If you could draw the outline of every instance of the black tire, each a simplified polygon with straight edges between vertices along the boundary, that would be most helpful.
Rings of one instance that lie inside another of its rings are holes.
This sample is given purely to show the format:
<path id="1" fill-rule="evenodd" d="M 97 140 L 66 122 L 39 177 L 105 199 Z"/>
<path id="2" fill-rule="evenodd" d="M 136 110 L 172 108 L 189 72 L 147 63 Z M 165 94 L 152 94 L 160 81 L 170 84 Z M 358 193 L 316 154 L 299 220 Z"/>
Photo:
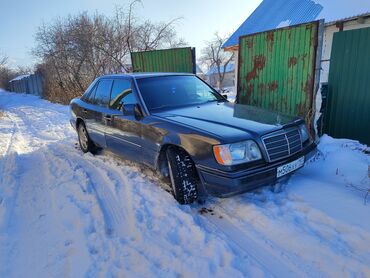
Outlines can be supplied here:
<path id="1" fill-rule="evenodd" d="M 93 154 L 95 154 L 97 149 L 95 145 L 91 140 L 88 134 L 85 124 L 82 122 L 78 125 L 77 129 L 78 139 L 81 150 L 85 153 L 89 152 Z"/>
<path id="2" fill-rule="evenodd" d="M 191 204 L 197 199 L 198 195 L 197 184 L 199 179 L 197 173 L 195 166 L 190 156 L 184 151 L 173 147 L 169 147 L 166 153 L 167 157 L 170 180 L 172 187 L 174 198 L 181 204 Z"/>

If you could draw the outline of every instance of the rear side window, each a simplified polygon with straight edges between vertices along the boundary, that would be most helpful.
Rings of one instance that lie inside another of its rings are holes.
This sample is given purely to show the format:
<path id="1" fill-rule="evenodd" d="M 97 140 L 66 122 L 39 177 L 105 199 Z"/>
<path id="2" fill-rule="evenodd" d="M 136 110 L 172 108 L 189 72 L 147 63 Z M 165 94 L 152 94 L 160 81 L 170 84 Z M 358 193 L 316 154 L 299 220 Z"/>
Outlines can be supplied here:
<path id="1" fill-rule="evenodd" d="M 94 99 L 94 104 L 98 105 L 105 106 L 108 104 L 110 95 L 110 91 L 112 83 L 112 81 L 110 80 L 100 80 L 97 86 Z"/>
<path id="2" fill-rule="evenodd" d="M 94 103 L 94 100 L 97 87 L 97 83 L 93 88 L 86 96 L 83 100 L 89 103 Z"/>
<path id="3" fill-rule="evenodd" d="M 89 86 L 86 90 L 84 94 L 82 95 L 81 99 L 84 101 L 88 101 L 89 97 L 93 94 L 92 92 L 96 87 L 96 83 L 98 83 L 94 80 Z"/>
<path id="4" fill-rule="evenodd" d="M 126 79 L 116 79 L 115 81 L 114 79 L 111 95 L 110 102 L 109 104 L 110 108 L 120 110 L 123 104 L 136 104 L 137 102 L 135 95 L 132 89 L 132 84 L 130 80 Z"/>

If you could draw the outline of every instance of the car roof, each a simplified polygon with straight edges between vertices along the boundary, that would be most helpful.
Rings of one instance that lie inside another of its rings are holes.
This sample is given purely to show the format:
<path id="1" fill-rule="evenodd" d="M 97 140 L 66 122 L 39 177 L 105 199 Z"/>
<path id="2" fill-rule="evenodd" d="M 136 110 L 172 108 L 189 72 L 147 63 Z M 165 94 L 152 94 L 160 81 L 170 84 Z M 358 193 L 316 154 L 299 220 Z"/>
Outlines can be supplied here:
<path id="1" fill-rule="evenodd" d="M 100 78 L 110 78 L 115 77 L 113 78 L 122 77 L 131 77 L 136 79 L 147 78 L 155 77 L 172 76 L 194 76 L 194 74 L 188 73 L 181 73 L 161 72 L 148 72 L 144 73 L 138 72 L 136 73 L 128 73 L 114 74 L 101 76 Z"/>

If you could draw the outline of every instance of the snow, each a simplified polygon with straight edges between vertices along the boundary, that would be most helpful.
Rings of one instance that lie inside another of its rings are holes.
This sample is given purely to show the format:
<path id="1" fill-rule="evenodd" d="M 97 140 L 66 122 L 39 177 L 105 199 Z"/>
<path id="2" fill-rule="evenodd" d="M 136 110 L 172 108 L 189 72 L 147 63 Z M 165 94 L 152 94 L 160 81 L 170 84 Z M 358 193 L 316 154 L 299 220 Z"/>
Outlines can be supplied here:
<path id="1" fill-rule="evenodd" d="M 290 26 L 291 22 L 291 20 L 287 19 L 289 20 L 282 21 L 275 27 L 277 28 L 281 28 L 285 27 Z"/>
<path id="2" fill-rule="evenodd" d="M 225 87 L 223 88 L 224 92 L 222 94 L 224 95 L 225 94 L 227 95 L 227 99 L 231 102 L 235 102 L 236 96 L 235 86 L 231 86 L 233 87 Z"/>
<path id="3" fill-rule="evenodd" d="M 3 90 L 0 94 L 0 277 L 48 277 L 52 276 L 75 277 L 87 276 L 132 277 L 175 277 L 179 276 L 210 277 L 268 277 L 272 276 L 297 277 L 370 276 L 370 197 L 368 204 L 364 204 L 365 191 L 370 188 L 368 168 L 370 159 L 365 146 L 351 140 L 322 137 L 317 156 L 289 179 L 273 187 L 269 186 L 253 192 L 226 199 L 209 198 L 205 205 L 179 206 L 166 190 L 167 186 L 149 169 L 121 159 L 108 152 L 96 156 L 82 153 L 76 145 L 77 138 L 68 121 L 68 107 L 50 103 L 30 95 L 8 93 Z"/>
<path id="4" fill-rule="evenodd" d="M 20 75 L 9 81 L 9 82 L 16 81 L 26 78 L 30 76 L 31 75 L 28 74 L 24 75 Z"/>

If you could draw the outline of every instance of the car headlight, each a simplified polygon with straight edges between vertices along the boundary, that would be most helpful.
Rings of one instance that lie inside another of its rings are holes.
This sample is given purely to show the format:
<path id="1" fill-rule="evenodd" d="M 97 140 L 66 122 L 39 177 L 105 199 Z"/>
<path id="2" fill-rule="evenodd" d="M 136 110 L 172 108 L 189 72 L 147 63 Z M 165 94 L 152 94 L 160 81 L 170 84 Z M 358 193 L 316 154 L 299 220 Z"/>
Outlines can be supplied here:
<path id="1" fill-rule="evenodd" d="M 247 140 L 242 142 L 230 144 L 220 145 L 213 146 L 213 151 L 216 159 L 219 164 L 224 165 L 234 165 L 252 161 L 257 160 L 262 158 L 260 150 L 258 146 L 255 142 L 251 140 Z"/>
<path id="2" fill-rule="evenodd" d="M 307 128 L 305 124 L 301 124 L 299 127 L 302 141 L 303 143 L 307 141 L 308 139 L 309 141 L 309 133 Z"/>

